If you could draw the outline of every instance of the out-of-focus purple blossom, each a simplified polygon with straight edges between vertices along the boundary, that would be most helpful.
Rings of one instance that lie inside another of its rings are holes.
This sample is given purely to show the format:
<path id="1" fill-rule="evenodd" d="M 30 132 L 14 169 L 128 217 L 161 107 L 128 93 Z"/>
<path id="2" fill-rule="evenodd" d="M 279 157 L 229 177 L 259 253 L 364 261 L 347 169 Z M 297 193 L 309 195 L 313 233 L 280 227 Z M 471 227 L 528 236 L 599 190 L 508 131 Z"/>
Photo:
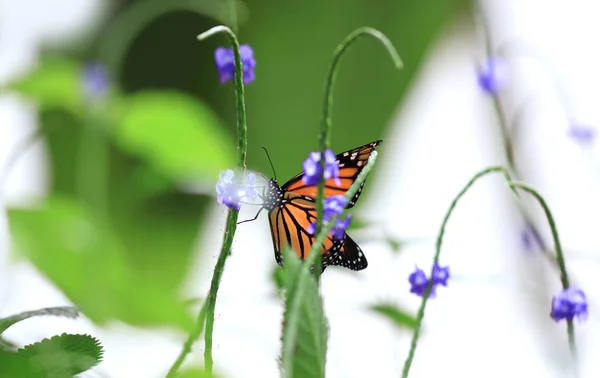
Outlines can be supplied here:
<path id="1" fill-rule="evenodd" d="M 83 69 L 82 79 L 83 87 L 83 92 L 84 98 L 88 101 L 94 101 L 99 99 L 106 93 L 110 86 L 110 82 L 106 68 L 104 65 L 98 62 L 93 62 L 86 65 Z"/>
<path id="2" fill-rule="evenodd" d="M 597 133 L 596 129 L 588 125 L 582 124 L 572 123 L 569 127 L 568 133 L 570 137 L 579 142 L 588 143 L 594 141 L 596 137 Z"/>
<path id="3" fill-rule="evenodd" d="M 541 248 L 544 248 L 544 243 L 541 237 L 536 229 L 531 224 L 527 224 L 521 233 L 521 241 L 526 250 L 531 251 L 536 245 Z"/>
<path id="4" fill-rule="evenodd" d="M 248 186 L 241 186 L 236 183 L 235 173 L 230 169 L 220 172 L 218 182 L 216 186 L 217 198 L 218 203 L 222 204 L 231 209 L 239 211 L 241 207 L 241 201 L 257 199 L 258 195 L 255 188 L 256 177 L 254 173 L 250 173 L 248 176 Z"/>
<path id="5" fill-rule="evenodd" d="M 416 267 L 414 272 L 410 274 L 408 280 L 411 285 L 410 292 L 422 297 L 424 294 L 428 284 L 432 282 L 431 290 L 428 298 L 435 298 L 436 294 L 436 289 L 438 285 L 447 286 L 448 279 L 450 278 L 449 267 L 442 267 L 436 263 L 433 270 L 433 274 L 431 279 L 428 279 L 424 271 Z"/>
<path id="6" fill-rule="evenodd" d="M 499 58 L 492 57 L 484 62 L 484 64 L 478 67 L 477 74 L 478 84 L 482 90 L 489 94 L 495 95 L 507 85 L 509 77 L 508 72 L 508 67 L 505 61 L 504 61 Z"/>
<path id="7" fill-rule="evenodd" d="M 215 60 L 219 76 L 220 83 L 224 83 L 233 79 L 235 75 L 235 63 L 233 49 L 229 48 L 220 47 L 215 50 Z M 248 44 L 240 45 L 240 55 L 242 66 L 242 79 L 244 84 L 247 84 L 255 80 L 256 76 L 254 70 L 256 66 L 256 61 L 254 57 L 252 48 Z"/>
<path id="8" fill-rule="evenodd" d="M 572 287 L 562 291 L 557 296 L 553 297 L 550 316 L 557 322 L 563 319 L 572 320 L 575 316 L 581 321 L 586 320 L 588 313 L 588 305 L 585 293 L 580 289 Z"/>
<path id="9" fill-rule="evenodd" d="M 317 185 L 323 176 L 326 180 L 333 179 L 338 187 L 342 184 L 339 178 L 339 167 L 335 155 L 331 150 L 327 149 L 324 153 L 325 159 L 325 164 L 324 173 L 323 175 L 320 163 L 321 155 L 319 152 L 311 152 L 306 160 L 304 161 L 303 166 L 304 171 L 303 182 L 307 185 Z"/>

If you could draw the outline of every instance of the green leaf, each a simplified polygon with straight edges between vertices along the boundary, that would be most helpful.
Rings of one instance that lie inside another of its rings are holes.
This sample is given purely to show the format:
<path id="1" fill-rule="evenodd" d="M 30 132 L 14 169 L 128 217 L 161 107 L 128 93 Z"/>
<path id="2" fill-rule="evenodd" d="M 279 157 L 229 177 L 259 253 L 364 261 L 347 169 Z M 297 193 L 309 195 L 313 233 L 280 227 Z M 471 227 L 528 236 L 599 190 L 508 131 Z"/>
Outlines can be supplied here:
<path id="1" fill-rule="evenodd" d="M 44 377 L 27 356 L 14 352 L 0 350 L 0 378 L 44 378 Z"/>
<path id="2" fill-rule="evenodd" d="M 293 372 L 284 372 L 286 377 L 305 378 L 321 378 L 325 376 L 325 367 L 328 332 L 328 327 L 318 286 L 312 275 L 309 279 L 305 280 L 304 295 L 300 307 L 300 313 L 297 333 L 293 347 Z M 302 263 L 288 248 L 284 253 L 284 274 L 283 278 L 286 289 L 286 295 L 283 325 L 283 343 L 287 343 L 285 329 L 290 326 L 290 304 L 298 291 L 297 279 Z"/>
<path id="3" fill-rule="evenodd" d="M 389 320 L 396 326 L 400 329 L 414 329 L 416 326 L 416 318 L 408 314 L 397 306 L 393 304 L 387 303 L 381 303 L 369 307 L 370 310 Z"/>
<path id="4" fill-rule="evenodd" d="M 26 76 L 9 84 L 8 88 L 18 92 L 36 101 L 43 108 L 48 108 L 59 107 L 68 109 L 74 112 L 78 112 L 82 110 L 82 104 L 83 90 L 81 82 L 82 68 L 79 62 L 64 57 L 46 56 L 36 68 Z"/>
<path id="5" fill-rule="evenodd" d="M 164 286 L 159 280 L 137 276 L 128 262 L 122 245 L 109 228 L 103 223 L 95 221 L 79 204 L 66 198 L 54 197 L 32 209 L 11 209 L 8 214 L 11 233 L 18 251 L 24 254 L 35 264 L 37 268 L 57 285 L 92 321 L 102 324 L 115 318 L 131 324 L 142 325 L 152 325 L 173 324 L 188 329 L 193 323 L 183 303 L 177 300 L 177 295 Z"/>
<path id="6" fill-rule="evenodd" d="M 59 336 L 55 336 L 49 339 L 45 339 L 40 342 L 26 346 L 18 350 L 17 354 L 26 357 L 37 369 L 42 377 L 53 378 L 71 378 L 75 375 L 88 370 L 97 365 L 102 361 L 103 349 L 99 341 L 93 337 L 88 335 L 83 335 L 67 334 L 65 333 Z"/>
<path id="7" fill-rule="evenodd" d="M 13 325 L 23 320 L 36 316 L 50 315 L 57 316 L 62 316 L 72 318 L 77 318 L 79 312 L 77 308 L 73 307 L 52 307 L 48 308 L 44 308 L 32 311 L 23 312 L 9 317 L 0 319 L 0 334 Z"/>
<path id="8" fill-rule="evenodd" d="M 123 149 L 144 159 L 150 163 L 159 171 L 171 178 L 184 179 L 210 177 L 212 181 L 216 180 L 219 171 L 233 166 L 235 162 L 235 150 L 231 147 L 236 145 L 231 137 L 223 131 L 224 127 L 208 106 L 190 96 L 176 92 L 145 91 L 137 93 L 125 99 L 122 105 L 122 114 L 118 125 L 114 131 L 118 143 Z"/>

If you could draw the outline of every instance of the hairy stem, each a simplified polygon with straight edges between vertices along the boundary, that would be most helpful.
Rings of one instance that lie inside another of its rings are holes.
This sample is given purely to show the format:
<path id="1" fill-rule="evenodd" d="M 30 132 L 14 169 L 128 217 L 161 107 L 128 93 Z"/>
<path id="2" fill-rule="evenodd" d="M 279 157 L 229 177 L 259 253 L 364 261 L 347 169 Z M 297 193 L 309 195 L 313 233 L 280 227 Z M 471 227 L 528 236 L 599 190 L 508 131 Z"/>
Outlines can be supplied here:
<path id="1" fill-rule="evenodd" d="M 212 376 L 213 360 L 212 353 L 214 321 L 214 316 L 218 290 L 225 266 L 226 261 L 230 253 L 234 236 L 237 226 L 238 212 L 230 208 L 228 214 L 222 247 L 216 263 L 207 299 L 197 318 L 196 326 L 186 342 L 176 362 L 170 370 L 170 374 L 175 375 L 179 367 L 191 349 L 191 345 L 200 337 L 202 327 L 206 318 L 205 343 L 204 359 L 205 363 L 205 371 Z M 225 26 L 217 26 L 201 34 L 197 38 L 202 40 L 219 33 L 226 33 L 233 47 L 235 66 L 235 72 L 234 83 L 238 118 L 237 123 L 238 144 L 237 149 L 237 166 L 240 170 L 245 171 L 246 165 L 247 143 L 247 133 L 242 66 L 237 37 L 232 30 Z M 204 317 L 203 311 L 207 312 Z"/>

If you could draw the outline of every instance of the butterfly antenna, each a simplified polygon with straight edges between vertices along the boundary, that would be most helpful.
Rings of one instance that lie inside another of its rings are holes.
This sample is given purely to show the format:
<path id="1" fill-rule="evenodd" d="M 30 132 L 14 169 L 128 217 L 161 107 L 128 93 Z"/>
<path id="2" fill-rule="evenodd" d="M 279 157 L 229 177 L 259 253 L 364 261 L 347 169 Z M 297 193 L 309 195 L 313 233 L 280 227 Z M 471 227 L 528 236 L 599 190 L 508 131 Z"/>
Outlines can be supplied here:
<path id="1" fill-rule="evenodd" d="M 273 173 L 273 175 L 276 182 L 277 180 L 275 170 L 271 159 L 269 154 L 267 150 L 263 145 L 262 147 L 264 150 L 270 163 Z"/>

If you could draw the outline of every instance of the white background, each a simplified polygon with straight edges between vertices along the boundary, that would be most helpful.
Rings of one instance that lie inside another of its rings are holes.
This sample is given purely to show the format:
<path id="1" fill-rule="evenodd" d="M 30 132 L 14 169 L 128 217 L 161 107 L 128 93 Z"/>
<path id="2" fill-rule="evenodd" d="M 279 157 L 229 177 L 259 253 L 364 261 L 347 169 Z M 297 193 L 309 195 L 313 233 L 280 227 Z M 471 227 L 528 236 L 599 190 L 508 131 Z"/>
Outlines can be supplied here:
<path id="1" fill-rule="evenodd" d="M 399 376 L 411 336 L 365 310 L 369 304 L 385 301 L 399 303 L 415 314 L 421 299 L 409 294 L 408 275 L 416 266 L 429 267 L 434 251 L 434 241 L 444 213 L 455 195 L 476 172 L 488 166 L 505 163 L 490 99 L 479 91 L 474 76 L 474 61 L 483 58 L 483 40 L 465 23 L 456 23 L 431 50 L 405 103 L 397 109 L 380 150 L 377 174 L 361 200 L 360 215 L 375 222 L 378 232 L 414 242 L 395 255 L 384 242 L 361 241 L 370 268 L 360 273 L 331 269 L 323 276 L 323 292 L 330 325 L 328 377 Z M 600 125 L 598 99 L 600 56 L 598 49 L 600 3 L 593 1 L 484 0 L 496 43 L 523 40 L 542 60 L 522 55 L 510 59 L 511 79 L 506 93 L 510 110 L 530 100 L 523 117 L 517 147 L 517 160 L 526 182 L 539 189 L 548 201 L 556 219 L 573 283 L 585 289 L 590 301 L 590 316 L 586 323 L 576 325 L 582 377 L 597 377 L 600 372 L 600 334 L 597 289 L 599 281 L 598 236 L 600 207 L 600 154 L 596 143 L 583 145 L 568 137 L 569 119 L 591 126 Z M 564 324 L 555 324 L 548 316 L 552 296 L 561 288 L 557 272 L 538 251 L 528 251 L 521 245 L 521 227 L 514 200 L 499 175 L 481 179 L 459 205 L 448 226 L 442 254 L 442 264 L 452 266 L 449 287 L 439 289 L 437 298 L 429 303 L 424 327 L 412 370 L 413 378 L 445 375 L 467 377 L 565 377 L 572 373 Z M 278 377 L 279 335 L 282 310 L 269 278 L 274 264 L 266 216 L 239 228 L 220 290 L 215 327 L 215 369 L 227 377 Z M 83 376 L 136 377 L 162 377 L 176 356 L 185 336 L 168 330 L 141 330 L 117 323 L 101 330 L 85 319 L 71 320 L 44 317 L 21 322 L 6 333 L 23 344 L 64 332 L 87 332 L 99 337 L 107 350 L 102 366 Z M 98 1 L 57 0 L 50 2 L 31 0 L 0 0 L 0 83 L 35 66 L 42 44 L 53 43 L 84 32 L 103 12 Z M 68 304 L 67 299 L 28 264 L 11 262 L 5 214 L 0 215 L 0 317 L 45 306 Z M 36 126 L 35 108 L 15 95 L 0 94 L 0 167 L 12 151 Z M 45 152 L 40 144 L 25 154 L 11 173 L 6 186 L 6 203 L 14 203 L 46 193 Z M 198 250 L 218 251 L 227 210 L 215 204 L 199 237 Z M 205 296 L 217 252 L 203 255 L 189 281 L 189 296 Z M 530 201 L 526 201 L 548 243 L 551 239 L 541 211 Z M 193 361 L 202 361 L 202 342 L 196 346 Z M 558 79 L 564 92 L 558 96 L 554 88 Z M 241 220 L 252 215 L 242 210 Z M 247 251 L 249 245 L 261 251 Z"/>

